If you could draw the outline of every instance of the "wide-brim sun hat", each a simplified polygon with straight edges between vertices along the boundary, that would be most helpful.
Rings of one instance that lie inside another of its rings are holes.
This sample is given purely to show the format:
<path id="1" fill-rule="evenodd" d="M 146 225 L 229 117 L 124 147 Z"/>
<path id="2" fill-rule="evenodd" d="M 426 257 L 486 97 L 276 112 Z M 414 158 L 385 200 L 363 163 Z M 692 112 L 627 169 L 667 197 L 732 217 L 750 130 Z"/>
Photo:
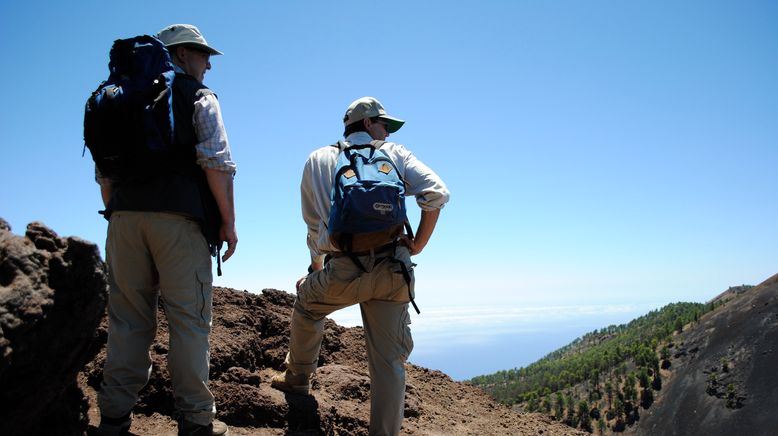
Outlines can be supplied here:
<path id="1" fill-rule="evenodd" d="M 344 126 L 348 126 L 352 124 L 368 118 L 378 117 L 386 122 L 387 126 L 387 133 L 394 133 L 402 127 L 405 121 L 388 115 L 383 106 L 376 98 L 367 96 L 358 99 L 350 104 L 344 116 Z"/>
<path id="2" fill-rule="evenodd" d="M 189 24 L 175 24 L 163 28 L 156 36 L 167 48 L 178 46 L 190 47 L 199 49 L 207 52 L 212 55 L 222 55 L 223 53 L 209 45 L 197 27 Z"/>

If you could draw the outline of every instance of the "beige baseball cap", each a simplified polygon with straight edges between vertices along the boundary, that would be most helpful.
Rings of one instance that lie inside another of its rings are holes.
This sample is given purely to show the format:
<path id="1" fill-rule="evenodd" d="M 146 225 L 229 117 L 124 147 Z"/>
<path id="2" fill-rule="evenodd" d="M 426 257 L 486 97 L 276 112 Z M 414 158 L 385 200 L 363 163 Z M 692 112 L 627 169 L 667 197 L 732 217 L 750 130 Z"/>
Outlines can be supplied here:
<path id="1" fill-rule="evenodd" d="M 380 102 L 373 97 L 366 96 L 358 99 L 351 103 L 346 112 L 344 118 L 344 127 L 357 122 L 369 118 L 378 117 L 387 122 L 387 129 L 388 133 L 393 133 L 399 130 L 406 121 L 389 116 Z"/>
<path id="2" fill-rule="evenodd" d="M 155 36 L 164 43 L 166 47 L 178 46 L 179 45 L 201 49 L 213 55 L 222 55 L 223 53 L 209 46 L 202 34 L 196 26 L 185 24 L 176 24 L 165 27 Z"/>

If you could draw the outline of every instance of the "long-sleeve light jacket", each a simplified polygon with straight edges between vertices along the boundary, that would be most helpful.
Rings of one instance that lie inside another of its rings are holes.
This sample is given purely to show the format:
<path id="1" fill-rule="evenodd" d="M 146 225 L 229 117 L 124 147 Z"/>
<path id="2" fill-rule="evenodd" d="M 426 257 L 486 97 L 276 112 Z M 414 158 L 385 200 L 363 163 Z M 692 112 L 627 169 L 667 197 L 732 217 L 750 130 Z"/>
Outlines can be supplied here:
<path id="1" fill-rule="evenodd" d="M 325 254 L 338 251 L 330 242 L 327 228 L 331 204 L 331 195 L 335 169 L 340 149 L 330 145 L 318 149 L 311 153 L 305 164 L 301 185 L 301 197 L 303 218 L 307 226 L 307 241 L 312 261 L 321 262 Z M 394 163 L 405 183 L 407 196 L 414 196 L 418 205 L 423 210 L 442 209 L 449 199 L 449 191 L 439 176 L 402 145 L 386 141 L 381 147 Z M 371 143 L 372 138 L 365 132 L 356 132 L 345 138 L 346 145 L 359 145 Z"/>

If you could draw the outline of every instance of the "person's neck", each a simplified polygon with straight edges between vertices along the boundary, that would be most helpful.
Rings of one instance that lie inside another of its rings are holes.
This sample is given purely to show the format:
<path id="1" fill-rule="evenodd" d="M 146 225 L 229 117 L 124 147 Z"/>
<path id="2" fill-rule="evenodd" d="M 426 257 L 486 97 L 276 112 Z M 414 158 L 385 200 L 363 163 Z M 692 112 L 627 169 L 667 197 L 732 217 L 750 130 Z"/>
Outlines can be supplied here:
<path id="1" fill-rule="evenodd" d="M 367 132 L 363 131 L 359 131 L 350 134 L 345 138 L 346 142 L 359 145 L 364 144 L 370 143 L 373 139 Z"/>

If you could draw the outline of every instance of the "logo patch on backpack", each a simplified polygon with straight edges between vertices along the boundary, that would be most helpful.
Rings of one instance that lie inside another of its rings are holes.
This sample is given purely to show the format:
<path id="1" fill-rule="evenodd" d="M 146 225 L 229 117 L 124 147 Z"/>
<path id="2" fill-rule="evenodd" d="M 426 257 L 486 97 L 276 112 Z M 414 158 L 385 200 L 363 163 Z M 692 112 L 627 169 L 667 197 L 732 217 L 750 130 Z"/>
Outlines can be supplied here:
<path id="1" fill-rule="evenodd" d="M 328 230 L 332 243 L 345 251 L 350 250 L 349 244 L 343 244 L 343 240 L 356 241 L 355 236 L 371 234 L 371 240 L 375 240 L 377 244 L 382 245 L 392 241 L 402 230 L 403 225 L 406 221 L 405 194 L 405 185 L 391 159 L 380 147 L 382 143 L 375 141 L 371 144 L 351 146 L 344 149 L 339 153 L 334 175 Z M 385 237 L 379 237 L 385 231 Z M 362 246 L 361 248 L 375 248 Z"/>
<path id="2" fill-rule="evenodd" d="M 394 207 L 390 204 L 384 203 L 379 203 L 377 202 L 373 204 L 373 209 L 377 211 L 383 215 L 392 211 Z"/>

